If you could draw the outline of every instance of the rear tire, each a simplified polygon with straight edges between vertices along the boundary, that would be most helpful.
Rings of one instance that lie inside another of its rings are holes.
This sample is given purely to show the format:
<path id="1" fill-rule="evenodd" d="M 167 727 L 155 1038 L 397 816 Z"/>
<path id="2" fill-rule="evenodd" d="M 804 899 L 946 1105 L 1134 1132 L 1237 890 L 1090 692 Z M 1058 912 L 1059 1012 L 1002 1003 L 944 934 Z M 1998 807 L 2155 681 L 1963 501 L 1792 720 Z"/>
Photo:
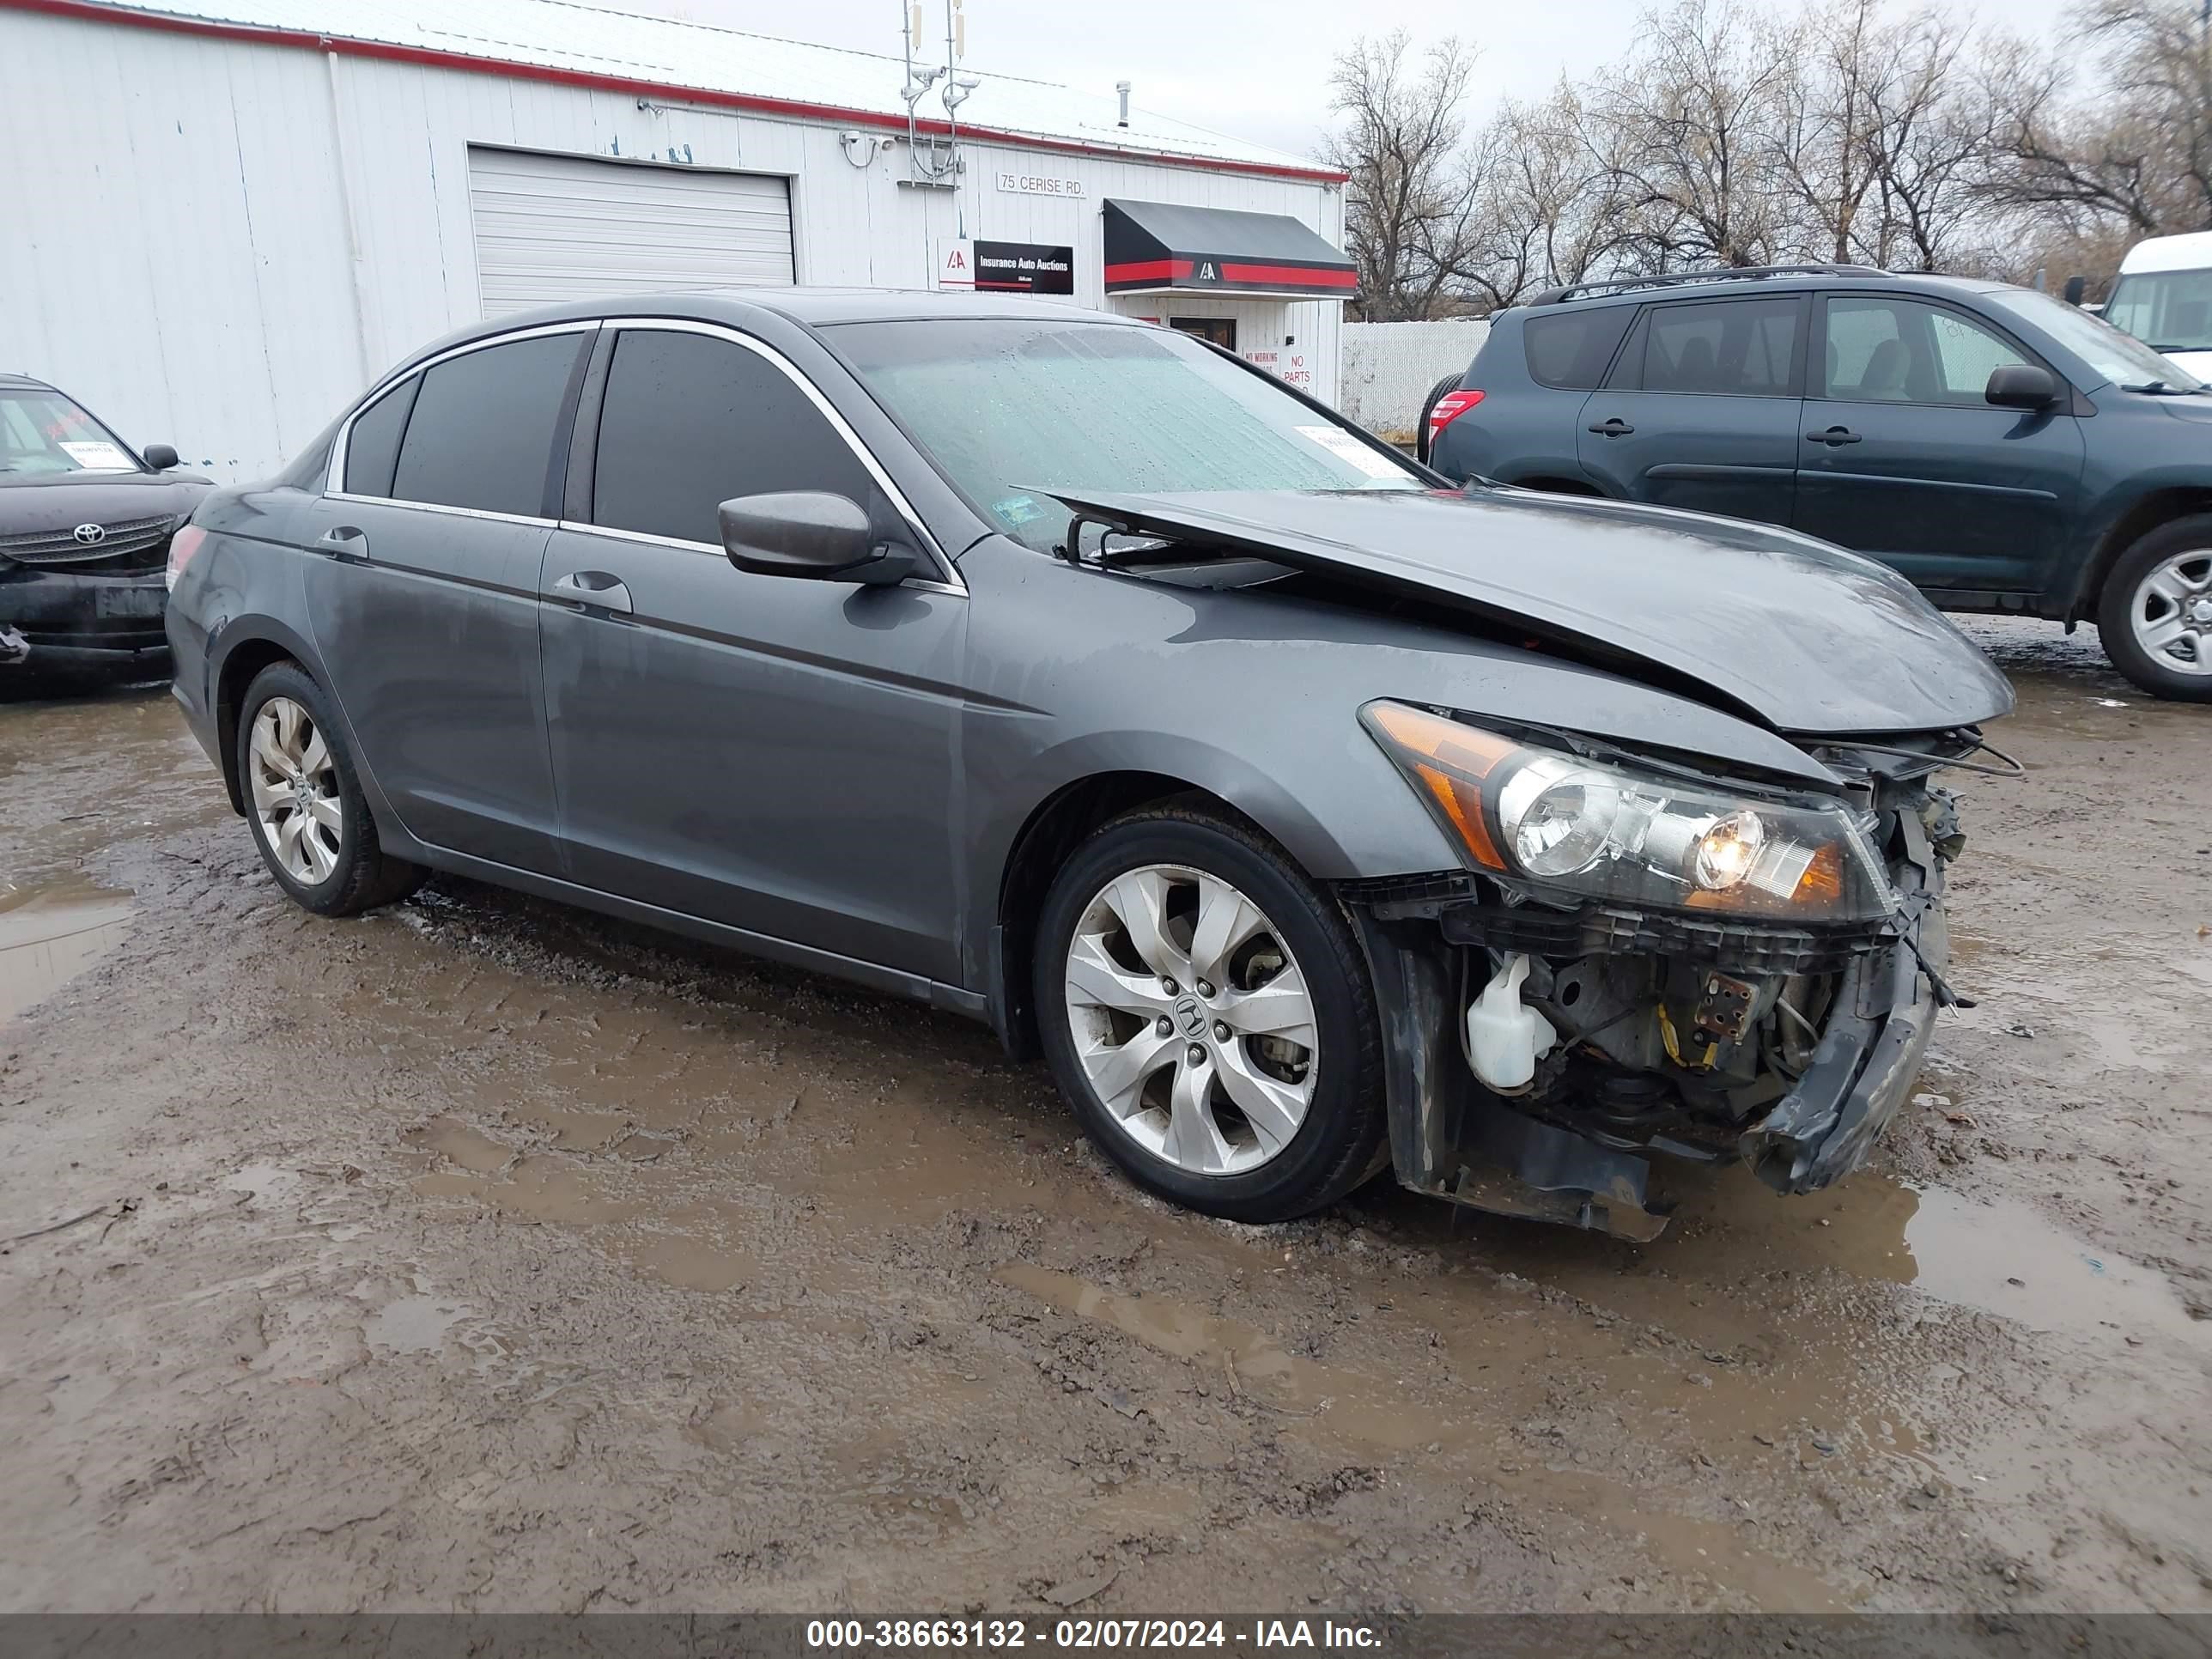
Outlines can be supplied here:
<path id="1" fill-rule="evenodd" d="M 240 710 L 235 758 L 247 820 L 264 863 L 283 891 L 305 908 L 325 916 L 348 916 L 404 897 L 420 885 L 427 872 L 419 866 L 384 855 L 354 765 L 322 689 L 297 665 L 283 661 L 264 669 L 250 684 Z"/>
<path id="2" fill-rule="evenodd" d="M 2112 663 L 2136 685 L 2160 698 L 2196 702 L 2212 701 L 2212 514 L 2199 514 L 2174 520 L 2147 533 L 2124 551 L 2107 574 L 2098 601 L 2097 621 L 2102 647 Z"/>
<path id="3" fill-rule="evenodd" d="M 1431 437 L 1429 417 L 1437 404 L 1445 395 L 1459 388 L 1465 377 L 1464 372 L 1446 376 L 1430 388 L 1418 411 L 1415 429 L 1416 458 L 1425 465 L 1429 465 L 1431 457 Z"/>
<path id="4" fill-rule="evenodd" d="M 1364 961 L 1341 910 L 1273 844 L 1247 825 L 1212 810 L 1170 804 L 1140 811 L 1109 823 L 1079 848 L 1053 882 L 1040 918 L 1032 986 L 1042 1047 L 1057 1083 L 1094 1142 L 1139 1187 L 1208 1215 L 1254 1224 L 1286 1220 L 1330 1205 L 1374 1172 L 1386 1131 L 1379 1020 Z"/>

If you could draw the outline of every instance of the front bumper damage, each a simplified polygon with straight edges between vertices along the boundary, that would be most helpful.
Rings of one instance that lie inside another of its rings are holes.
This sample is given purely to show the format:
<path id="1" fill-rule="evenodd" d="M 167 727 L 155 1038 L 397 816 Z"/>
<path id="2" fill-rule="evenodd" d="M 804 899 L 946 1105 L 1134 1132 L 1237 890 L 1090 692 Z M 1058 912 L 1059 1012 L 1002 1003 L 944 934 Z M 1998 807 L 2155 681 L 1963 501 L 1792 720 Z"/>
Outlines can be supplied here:
<path id="1" fill-rule="evenodd" d="M 1392 1159 L 1402 1185 L 1474 1207 L 1604 1231 L 1640 1243 L 1659 1236 L 1673 1206 L 1655 1177 L 1655 1158 L 1747 1163 L 1764 1183 L 1785 1194 L 1820 1190 L 1860 1167 L 1911 1094 L 1948 991 L 1943 861 L 1921 813 L 1896 814 L 1890 867 L 1899 906 L 1882 927 L 1850 937 L 1755 925 L 1728 926 L 1618 911 L 1542 912 L 1486 906 L 1459 875 L 1352 884 L 1342 891 L 1369 958 L 1383 1018 Z M 1563 973 L 1591 961 L 1638 959 L 1691 969 L 1705 985 L 1820 984 L 1826 992 L 1818 1036 L 1785 1090 L 1777 1079 L 1724 1099 L 1709 1091 L 1705 1111 L 1640 1109 L 1679 1085 L 1698 1093 L 1696 1078 L 1667 1055 L 1644 1073 L 1615 1064 L 1583 1040 L 1573 1078 L 1537 1100 L 1493 1095 L 1473 1074 L 1457 1039 L 1470 980 L 1504 951 L 1527 951 Z"/>
<path id="2" fill-rule="evenodd" d="M 94 573 L 13 566 L 0 568 L 0 668 L 33 673 L 48 670 L 166 672 L 170 659 L 163 619 L 167 590 L 159 565 L 150 568 Z"/>

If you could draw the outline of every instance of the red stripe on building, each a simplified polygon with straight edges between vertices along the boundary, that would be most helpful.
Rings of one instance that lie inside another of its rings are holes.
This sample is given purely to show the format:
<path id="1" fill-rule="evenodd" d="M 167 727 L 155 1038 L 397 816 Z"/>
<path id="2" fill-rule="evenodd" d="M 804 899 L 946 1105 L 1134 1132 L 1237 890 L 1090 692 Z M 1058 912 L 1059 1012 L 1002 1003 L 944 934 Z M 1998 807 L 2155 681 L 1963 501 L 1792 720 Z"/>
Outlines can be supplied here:
<path id="1" fill-rule="evenodd" d="M 1223 281 L 1228 284 L 1247 283 L 1290 284 L 1334 289 L 1352 289 L 1357 287 L 1357 270 L 1347 269 L 1222 262 L 1219 268 Z"/>
<path id="2" fill-rule="evenodd" d="M 1104 279 L 1107 283 L 1163 281 L 1190 276 L 1194 268 L 1192 260 L 1171 258 L 1111 264 L 1104 266 Z"/>

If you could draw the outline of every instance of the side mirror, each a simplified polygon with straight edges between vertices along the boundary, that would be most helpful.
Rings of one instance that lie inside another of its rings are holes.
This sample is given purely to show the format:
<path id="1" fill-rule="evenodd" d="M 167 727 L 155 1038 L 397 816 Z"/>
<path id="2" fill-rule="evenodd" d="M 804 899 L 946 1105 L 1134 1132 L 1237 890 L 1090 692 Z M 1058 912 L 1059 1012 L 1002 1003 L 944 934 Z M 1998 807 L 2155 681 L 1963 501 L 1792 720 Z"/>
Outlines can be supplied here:
<path id="1" fill-rule="evenodd" d="M 903 580 L 915 568 L 915 556 L 906 549 L 875 542 L 866 511 L 848 498 L 827 492 L 796 491 L 758 494 L 720 502 L 717 512 L 726 554 L 735 568 L 755 574 L 888 586 Z"/>
<path id="2" fill-rule="evenodd" d="M 2068 277 L 2063 286 L 2063 302 L 2070 306 L 2078 307 L 2081 304 L 2086 293 L 2087 277 L 2077 274 Z"/>
<path id="3" fill-rule="evenodd" d="M 161 471 L 172 469 L 179 465 L 179 453 L 170 445 L 157 443 L 146 446 L 141 453 L 147 465 L 154 471 Z"/>
<path id="4" fill-rule="evenodd" d="M 1985 387 L 1985 401 L 1992 405 L 2035 411 L 2049 409 L 2058 402 L 2062 392 L 2057 379 L 2048 369 L 2034 365 L 2016 364 L 2000 367 L 1992 372 Z"/>

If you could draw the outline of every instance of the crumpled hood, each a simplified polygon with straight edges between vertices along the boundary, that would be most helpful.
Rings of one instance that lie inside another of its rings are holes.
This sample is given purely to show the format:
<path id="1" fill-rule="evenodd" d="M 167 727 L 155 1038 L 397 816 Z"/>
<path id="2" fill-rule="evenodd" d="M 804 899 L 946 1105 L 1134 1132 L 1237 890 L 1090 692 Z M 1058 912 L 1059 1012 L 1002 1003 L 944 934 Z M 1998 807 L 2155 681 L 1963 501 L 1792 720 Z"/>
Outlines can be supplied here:
<path id="1" fill-rule="evenodd" d="M 1692 683 L 1780 732 L 1820 736 L 1918 732 L 1976 723 L 2010 712 L 2014 693 L 1993 664 L 1900 576 L 1878 563 L 1786 530 L 1680 511 L 1478 486 L 1467 491 L 1232 492 L 1152 495 L 1054 494 L 1084 516 L 1127 529 L 1255 556 L 1403 594 L 1433 598 L 1600 662 Z"/>

